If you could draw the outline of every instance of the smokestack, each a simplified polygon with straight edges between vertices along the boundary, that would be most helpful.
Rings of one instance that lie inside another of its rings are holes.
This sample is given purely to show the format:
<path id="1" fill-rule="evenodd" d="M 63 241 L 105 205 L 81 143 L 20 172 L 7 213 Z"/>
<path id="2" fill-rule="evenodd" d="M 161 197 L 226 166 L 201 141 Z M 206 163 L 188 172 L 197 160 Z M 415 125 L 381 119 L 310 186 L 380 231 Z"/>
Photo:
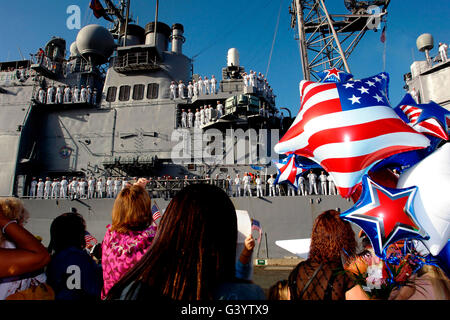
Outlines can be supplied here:
<path id="1" fill-rule="evenodd" d="M 182 45 L 185 41 L 185 37 L 183 36 L 184 30 L 184 29 L 183 25 L 177 23 L 172 26 L 172 33 L 171 37 L 172 45 L 172 52 L 178 54 L 182 54 Z"/>

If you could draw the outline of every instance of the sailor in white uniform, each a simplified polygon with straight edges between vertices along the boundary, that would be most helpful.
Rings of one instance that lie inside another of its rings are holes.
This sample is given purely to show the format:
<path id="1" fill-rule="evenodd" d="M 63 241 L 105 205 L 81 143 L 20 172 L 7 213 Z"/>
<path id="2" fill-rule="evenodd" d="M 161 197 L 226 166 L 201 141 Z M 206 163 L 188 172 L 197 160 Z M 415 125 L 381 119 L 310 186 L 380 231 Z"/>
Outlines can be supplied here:
<path id="1" fill-rule="evenodd" d="M 44 189 L 45 185 L 42 179 L 40 178 L 37 184 L 37 198 L 43 198 L 44 194 Z"/>
<path id="2" fill-rule="evenodd" d="M 170 88 L 170 99 L 172 99 L 172 100 L 177 98 L 177 86 L 174 81 L 172 81 L 169 88 Z"/>
<path id="3" fill-rule="evenodd" d="M 60 198 L 64 199 L 67 198 L 67 194 L 68 182 L 65 176 L 63 176 L 61 181 L 60 184 Z"/>
<path id="4" fill-rule="evenodd" d="M 275 180 L 272 174 L 268 180 L 267 179 L 267 183 L 269 186 L 269 196 L 271 197 L 276 196 L 275 191 Z"/>
<path id="5" fill-rule="evenodd" d="M 60 85 L 57 87 L 56 94 L 56 103 L 58 104 L 62 104 L 64 101 L 64 87 Z"/>
<path id="6" fill-rule="evenodd" d="M 125 189 L 129 183 L 128 182 L 125 177 L 123 177 L 121 183 L 121 190 Z"/>
<path id="7" fill-rule="evenodd" d="M 200 107 L 200 124 L 199 128 L 200 127 L 205 124 L 205 112 L 203 108 L 204 107 Z"/>
<path id="8" fill-rule="evenodd" d="M 248 74 L 244 72 L 242 75 L 243 80 L 244 88 L 247 88 L 249 85 L 249 78 Z"/>
<path id="9" fill-rule="evenodd" d="M 114 185 L 113 194 L 114 198 L 116 198 L 119 192 L 120 187 L 121 185 L 121 181 L 118 179 L 120 178 L 116 178 L 115 182 L 114 180 Z"/>
<path id="10" fill-rule="evenodd" d="M 317 184 L 317 180 L 316 182 L 317 176 L 317 175 L 313 173 L 313 170 L 310 170 L 310 172 L 307 176 L 309 183 L 309 195 L 312 195 L 313 189 L 314 189 L 315 194 L 318 195 Z"/>
<path id="11" fill-rule="evenodd" d="M 204 85 L 202 77 L 200 75 L 198 82 L 197 81 L 198 85 L 198 95 L 201 96 L 204 94 Z"/>
<path id="12" fill-rule="evenodd" d="M 47 89 L 47 104 L 53 104 L 54 102 L 53 95 L 54 97 L 54 88 L 53 86 L 49 86 Z"/>
<path id="13" fill-rule="evenodd" d="M 220 101 L 217 101 L 217 108 L 216 106 L 217 112 L 217 120 L 221 118 L 223 115 L 223 106 Z"/>
<path id="14" fill-rule="evenodd" d="M 250 197 L 252 197 L 252 193 L 250 185 L 251 181 L 250 179 L 251 179 L 247 172 L 246 172 L 242 180 L 244 184 L 244 196 L 246 195 L 246 191 Z"/>
<path id="15" fill-rule="evenodd" d="M 187 88 L 188 92 L 188 98 L 191 99 L 192 99 L 193 95 L 193 88 L 194 88 L 191 81 L 188 84 Z"/>
<path id="16" fill-rule="evenodd" d="M 217 80 L 213 74 L 210 80 L 211 86 L 211 94 L 214 94 L 215 95 L 217 91 L 216 88 L 217 84 Z"/>
<path id="17" fill-rule="evenodd" d="M 186 99 L 184 91 L 185 87 L 185 85 L 182 80 L 180 80 L 178 86 L 179 97 L 182 99 Z"/>
<path id="18" fill-rule="evenodd" d="M 441 43 L 440 41 L 439 46 L 439 51 L 441 58 L 442 62 L 446 62 L 448 58 L 447 57 L 447 53 L 448 47 L 445 43 Z"/>
<path id="19" fill-rule="evenodd" d="M 240 179 L 239 174 L 237 174 L 234 180 L 235 188 L 235 197 L 239 197 L 241 196 Z"/>
<path id="20" fill-rule="evenodd" d="M 96 185 L 96 197 L 99 198 L 103 198 L 103 195 L 104 183 L 102 179 L 103 178 L 99 178 L 99 179 Z"/>
<path id="21" fill-rule="evenodd" d="M 300 195 L 304 196 L 308 194 L 306 193 L 305 188 L 305 177 L 304 179 L 303 175 L 300 175 L 297 181 L 298 183 L 298 187 L 297 194 Z"/>
<path id="22" fill-rule="evenodd" d="M 207 95 L 211 94 L 210 93 L 210 81 L 207 76 L 205 76 L 203 82 L 206 96 Z"/>
<path id="23" fill-rule="evenodd" d="M 51 192 L 52 182 L 51 182 L 49 177 L 46 177 L 46 180 L 44 186 L 44 197 L 45 199 L 49 199 Z"/>
<path id="24" fill-rule="evenodd" d="M 193 123 L 194 115 L 192 111 L 190 110 L 192 109 L 188 109 L 187 118 L 187 126 L 188 128 L 192 128 L 193 127 Z"/>
<path id="25" fill-rule="evenodd" d="M 328 184 L 328 194 L 331 195 L 335 195 L 337 194 L 335 186 L 334 181 L 331 174 L 329 174 L 327 178 Z"/>
<path id="26" fill-rule="evenodd" d="M 200 112 L 198 108 L 196 109 L 195 118 L 195 128 L 199 128 L 201 127 L 200 116 Z"/>
<path id="27" fill-rule="evenodd" d="M 262 187 L 262 180 L 259 175 L 258 175 L 255 180 L 256 186 L 256 196 L 259 197 L 264 197 L 264 193 Z"/>
<path id="28" fill-rule="evenodd" d="M 231 197 L 232 195 L 232 186 L 233 182 L 231 177 L 229 176 L 231 175 L 228 175 L 225 182 L 226 186 L 226 189 L 227 195 Z"/>
<path id="29" fill-rule="evenodd" d="M 52 187 L 51 198 L 54 199 L 58 198 L 59 196 L 59 187 L 60 183 L 59 183 L 58 179 L 54 179 L 54 180 L 51 186 Z"/>
<path id="30" fill-rule="evenodd" d="M 75 103 L 78 103 L 80 100 L 80 89 L 76 86 L 73 91 L 73 97 L 72 101 Z"/>
<path id="31" fill-rule="evenodd" d="M 251 87 L 255 88 L 256 86 L 256 73 L 252 70 L 251 69 L 249 76 L 249 83 L 250 87 Z"/>
<path id="32" fill-rule="evenodd" d="M 33 177 L 30 185 L 30 189 L 29 196 L 32 198 L 36 198 L 36 189 L 38 182 L 35 177 Z"/>
<path id="33" fill-rule="evenodd" d="M 113 182 L 111 178 L 112 177 L 109 177 L 106 182 L 106 188 L 107 198 L 112 198 L 113 196 Z"/>
<path id="34" fill-rule="evenodd" d="M 194 79 L 193 81 L 193 96 L 197 97 L 199 93 L 198 84 Z"/>
<path id="35" fill-rule="evenodd" d="M 206 113 L 205 112 L 206 117 L 206 121 L 207 123 L 211 122 L 212 116 L 212 110 L 211 105 L 208 105 L 208 106 L 205 111 Z"/>
<path id="36" fill-rule="evenodd" d="M 321 194 L 326 195 L 327 195 L 327 177 L 324 172 L 325 171 L 321 171 L 321 173 L 319 177 L 320 184 Z"/>
<path id="37" fill-rule="evenodd" d="M 45 92 L 43 88 L 42 87 L 39 89 L 38 96 L 38 101 L 42 104 L 46 103 L 45 102 Z"/>
<path id="38" fill-rule="evenodd" d="M 186 128 L 187 126 L 187 114 L 185 110 L 183 109 L 182 108 L 181 115 L 181 126 L 182 128 Z"/>
<path id="39" fill-rule="evenodd" d="M 90 199 L 94 198 L 95 184 L 95 179 L 92 177 L 90 177 L 88 181 L 88 199 Z"/>
<path id="40" fill-rule="evenodd" d="M 92 90 L 90 86 L 88 84 L 86 91 L 87 89 L 87 103 L 92 103 Z"/>
<path id="41" fill-rule="evenodd" d="M 70 98 L 71 91 L 70 87 L 67 85 L 66 84 L 64 91 L 64 103 L 70 103 L 71 101 L 71 96 Z"/>
<path id="42" fill-rule="evenodd" d="M 288 196 L 293 196 L 297 195 L 295 193 L 295 189 L 289 182 L 288 185 Z"/>
<path id="43" fill-rule="evenodd" d="M 78 191 L 80 199 L 85 198 L 86 198 L 86 182 L 84 178 L 82 178 L 78 185 Z"/>
<path id="44" fill-rule="evenodd" d="M 87 102 L 87 90 L 82 84 L 80 94 L 80 102 L 85 103 Z"/>
<path id="45" fill-rule="evenodd" d="M 69 185 L 69 194 L 71 199 L 75 199 L 77 198 L 78 190 L 78 182 L 75 176 Z"/>

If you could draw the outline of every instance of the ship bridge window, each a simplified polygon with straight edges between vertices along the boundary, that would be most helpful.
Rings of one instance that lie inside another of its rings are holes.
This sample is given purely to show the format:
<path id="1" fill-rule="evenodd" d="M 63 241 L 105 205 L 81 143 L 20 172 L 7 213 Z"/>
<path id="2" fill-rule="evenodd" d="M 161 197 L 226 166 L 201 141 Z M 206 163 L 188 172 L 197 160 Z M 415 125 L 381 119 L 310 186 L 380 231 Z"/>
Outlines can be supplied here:
<path id="1" fill-rule="evenodd" d="M 142 84 L 136 84 L 138 85 L 134 85 L 133 90 L 133 100 L 142 100 L 144 96 L 144 94 L 145 86 Z"/>
<path id="2" fill-rule="evenodd" d="M 128 101 L 130 97 L 130 94 L 131 86 L 127 85 L 123 85 L 125 86 L 121 86 L 119 90 L 119 100 L 122 101 Z"/>
<path id="3" fill-rule="evenodd" d="M 117 88 L 118 87 L 113 86 L 111 87 L 109 87 L 107 91 L 106 100 L 108 102 L 114 102 L 116 100 Z"/>
<path id="4" fill-rule="evenodd" d="M 157 99 L 158 97 L 159 88 L 159 84 L 157 83 L 149 83 L 147 87 L 147 99 Z"/>

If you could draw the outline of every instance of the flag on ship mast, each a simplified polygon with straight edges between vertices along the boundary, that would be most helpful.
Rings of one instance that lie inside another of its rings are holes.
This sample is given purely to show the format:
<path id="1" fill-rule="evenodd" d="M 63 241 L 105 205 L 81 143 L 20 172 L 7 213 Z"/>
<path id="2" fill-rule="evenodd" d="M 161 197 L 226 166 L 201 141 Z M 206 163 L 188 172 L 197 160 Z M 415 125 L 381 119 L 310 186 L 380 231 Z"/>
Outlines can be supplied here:
<path id="1" fill-rule="evenodd" d="M 102 17 L 107 20 L 111 22 L 113 22 L 113 20 L 109 17 L 104 8 L 99 0 L 91 0 L 89 6 L 93 11 L 94 16 L 98 19 Z"/>

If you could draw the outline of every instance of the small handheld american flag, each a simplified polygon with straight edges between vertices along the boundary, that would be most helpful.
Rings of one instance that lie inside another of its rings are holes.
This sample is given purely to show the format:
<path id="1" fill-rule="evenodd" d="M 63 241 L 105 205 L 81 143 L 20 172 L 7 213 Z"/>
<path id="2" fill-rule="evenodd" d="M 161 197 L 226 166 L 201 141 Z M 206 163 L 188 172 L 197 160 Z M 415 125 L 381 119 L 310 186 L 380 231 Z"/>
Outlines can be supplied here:
<path id="1" fill-rule="evenodd" d="M 87 231 L 86 230 L 85 237 L 86 247 L 87 249 L 91 249 L 92 247 L 98 243 L 97 239 L 93 236 Z"/>
<path id="2" fill-rule="evenodd" d="M 156 203 L 155 201 L 152 207 L 152 213 L 153 221 L 157 221 L 161 218 L 161 214 L 159 208 Z"/>
<path id="3" fill-rule="evenodd" d="M 251 228 L 252 231 L 255 230 L 259 233 L 258 239 L 258 243 L 260 243 L 262 236 L 262 229 L 259 221 L 254 219 L 251 219 L 252 223 Z"/>

